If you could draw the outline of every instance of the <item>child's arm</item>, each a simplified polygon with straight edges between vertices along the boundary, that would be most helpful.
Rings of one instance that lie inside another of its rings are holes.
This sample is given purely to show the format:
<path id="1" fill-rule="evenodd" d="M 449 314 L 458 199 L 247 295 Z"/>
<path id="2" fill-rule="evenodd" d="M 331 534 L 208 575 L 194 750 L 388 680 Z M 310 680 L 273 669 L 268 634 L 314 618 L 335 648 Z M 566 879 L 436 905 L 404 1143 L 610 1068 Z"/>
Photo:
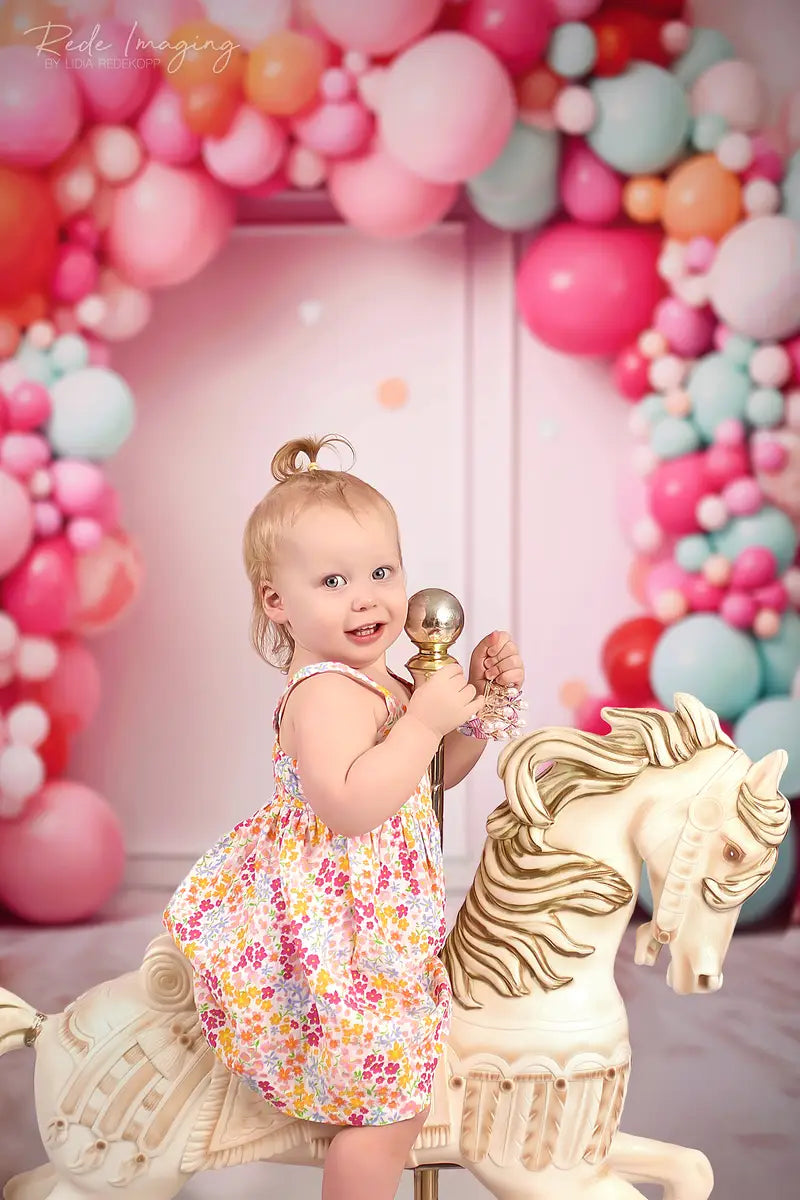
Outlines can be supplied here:
<path id="1" fill-rule="evenodd" d="M 439 670 L 411 697 L 407 712 L 394 725 L 383 743 L 373 744 L 377 728 L 373 693 L 348 678 L 332 673 L 317 675 L 295 690 L 291 722 L 304 794 L 317 815 L 334 832 L 353 837 L 369 832 L 394 815 L 411 796 L 429 764 L 443 735 L 481 709 L 483 703 L 457 666 Z"/>

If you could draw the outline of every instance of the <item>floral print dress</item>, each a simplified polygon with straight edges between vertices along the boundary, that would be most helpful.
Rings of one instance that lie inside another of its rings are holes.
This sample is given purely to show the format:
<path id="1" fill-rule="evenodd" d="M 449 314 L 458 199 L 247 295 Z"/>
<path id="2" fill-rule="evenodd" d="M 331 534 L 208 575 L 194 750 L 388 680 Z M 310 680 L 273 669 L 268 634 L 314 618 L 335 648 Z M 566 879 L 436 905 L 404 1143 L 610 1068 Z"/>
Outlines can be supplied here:
<path id="1" fill-rule="evenodd" d="M 336 661 L 302 667 L 289 681 L 274 714 L 274 795 L 266 805 L 219 840 L 197 863 L 175 892 L 163 916 L 166 928 L 193 966 L 196 1003 L 206 1039 L 228 1069 L 241 1075 L 277 1109 L 300 1119 L 343 1125 L 381 1125 L 410 1118 L 428 1106 L 435 1067 L 448 1029 L 452 990 L 439 954 L 445 939 L 445 889 L 439 827 L 433 810 L 428 772 L 399 811 L 376 829 L 354 838 L 334 833 L 318 818 L 304 797 L 297 761 L 283 752 L 279 739 L 280 719 L 288 694 L 305 679 L 324 671 L 337 671 L 382 695 L 389 713 L 376 739 L 382 741 L 406 708 L 392 693 L 361 672 Z"/>

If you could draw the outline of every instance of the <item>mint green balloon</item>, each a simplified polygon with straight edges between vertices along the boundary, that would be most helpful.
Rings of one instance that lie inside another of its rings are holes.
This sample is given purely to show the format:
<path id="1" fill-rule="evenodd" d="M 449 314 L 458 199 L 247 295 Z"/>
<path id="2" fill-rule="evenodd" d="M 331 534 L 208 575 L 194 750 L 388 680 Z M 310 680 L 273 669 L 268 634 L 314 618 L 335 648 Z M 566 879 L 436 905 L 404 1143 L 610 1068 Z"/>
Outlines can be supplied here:
<path id="1" fill-rule="evenodd" d="M 599 157 L 616 169 L 629 175 L 662 170 L 676 160 L 686 146 L 691 122 L 690 110 L 684 89 L 673 74 L 651 63 L 634 62 L 627 70 L 616 76 L 591 80 L 590 89 L 597 105 L 598 114 L 595 124 L 587 136 L 588 143 Z"/>
<path id="2" fill-rule="evenodd" d="M 491 224 L 508 231 L 526 230 L 542 224 L 556 211 L 559 205 L 558 175 L 560 160 L 561 138 L 557 132 L 542 130 L 517 122 L 503 150 L 490 166 L 467 182 L 467 190 L 475 210 Z"/>
<path id="3" fill-rule="evenodd" d="M 798 534 L 790 517 L 780 509 L 766 504 L 758 512 L 751 515 L 733 518 L 723 529 L 711 536 L 716 551 L 732 561 L 746 548 L 753 546 L 763 546 L 772 551 L 777 561 L 779 575 L 792 565 L 798 544 Z"/>
<path id="4" fill-rule="evenodd" d="M 752 386 L 749 376 L 742 371 L 730 357 L 721 353 L 710 353 L 696 363 L 689 374 L 687 388 L 692 404 L 692 413 L 695 423 L 708 442 L 712 441 L 718 425 L 728 419 L 744 420 L 748 399 Z"/>
<path id="5" fill-rule="evenodd" d="M 650 393 L 643 397 L 639 404 L 638 408 L 644 418 L 652 424 L 665 418 L 667 415 L 663 395 L 656 393 Z"/>
<path id="6" fill-rule="evenodd" d="M 732 627 L 716 614 L 696 613 L 667 627 L 656 646 L 650 668 L 650 679 L 654 694 L 666 708 L 672 709 L 674 692 L 689 692 L 713 710 L 724 720 L 736 719 L 751 706 L 762 692 L 762 666 L 753 637 Z"/>
<path id="7" fill-rule="evenodd" d="M 565 78 L 578 78 L 589 73 L 597 60 L 597 42 L 595 33 L 590 27 L 582 22 L 573 21 L 561 24 L 554 30 L 549 43 L 547 54 L 547 63 L 553 71 Z"/>
<path id="8" fill-rule="evenodd" d="M 735 50 L 729 40 L 717 30 L 705 28 L 695 28 L 692 33 L 692 40 L 688 50 L 671 64 L 671 70 L 684 88 L 689 89 L 709 67 L 723 60 L 736 58 Z"/>
<path id="9" fill-rule="evenodd" d="M 55 370 L 59 373 L 64 373 L 82 368 L 88 365 L 90 356 L 89 345 L 85 338 L 76 333 L 67 333 L 56 338 L 50 349 L 50 360 Z"/>
<path id="10" fill-rule="evenodd" d="M 711 113 L 702 113 L 694 119 L 691 132 L 691 140 L 694 147 L 701 152 L 709 152 L 715 150 L 720 141 L 728 129 L 728 122 L 721 114 Z"/>
<path id="11" fill-rule="evenodd" d="M 730 333 L 725 339 L 722 351 L 723 355 L 739 366 L 747 366 L 757 347 L 755 340 L 742 334 Z"/>
<path id="12" fill-rule="evenodd" d="M 785 695 L 791 691 L 795 675 L 800 668 L 800 616 L 790 610 L 783 614 L 778 634 L 774 638 L 758 640 L 758 647 L 764 670 L 765 692 L 769 695 Z"/>
<path id="13" fill-rule="evenodd" d="M 789 799 L 800 795 L 800 698 L 785 696 L 768 698 L 755 705 L 741 717 L 734 730 L 734 740 L 754 762 L 777 748 L 786 750 L 789 756 L 788 763 L 781 780 L 780 789 Z"/>
<path id="14" fill-rule="evenodd" d="M 675 546 L 675 559 L 679 566 L 685 571 L 692 573 L 699 572 L 712 553 L 712 548 L 708 538 L 701 534 L 694 534 L 679 539 Z"/>
<path id="15" fill-rule="evenodd" d="M 126 383 L 116 372 L 102 366 L 89 366 L 63 375 L 50 388 L 53 408 L 46 432 L 56 454 L 64 457 L 79 458 L 102 461 L 114 454 L 123 444 L 133 429 L 135 408 L 132 394 Z"/>
<path id="16" fill-rule="evenodd" d="M 56 376 L 48 353 L 24 342 L 18 350 L 13 361 L 19 366 L 27 380 L 49 386 Z"/>
<path id="17" fill-rule="evenodd" d="M 789 161 L 787 171 L 782 184 L 782 211 L 796 221 L 800 222 L 800 150 L 794 153 Z"/>
<path id="18" fill-rule="evenodd" d="M 785 405 L 783 393 L 775 388 L 764 387 L 754 389 L 749 395 L 746 408 L 746 415 L 751 424 L 760 428 L 772 428 L 782 423 L 784 417 Z"/>
<path id="19" fill-rule="evenodd" d="M 650 445 L 655 454 L 662 460 L 674 459 L 694 451 L 701 445 L 701 439 L 697 429 L 691 420 L 667 415 L 653 426 L 650 437 Z"/>

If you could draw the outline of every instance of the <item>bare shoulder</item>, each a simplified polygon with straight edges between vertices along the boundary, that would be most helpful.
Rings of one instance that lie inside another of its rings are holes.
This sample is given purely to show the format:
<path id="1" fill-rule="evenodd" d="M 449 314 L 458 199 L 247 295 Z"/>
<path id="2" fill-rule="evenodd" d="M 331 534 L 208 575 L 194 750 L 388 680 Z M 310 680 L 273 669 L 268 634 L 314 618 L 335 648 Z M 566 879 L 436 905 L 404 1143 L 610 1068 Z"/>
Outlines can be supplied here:
<path id="1" fill-rule="evenodd" d="M 339 733 L 349 741 L 353 738 L 372 738 L 386 719 L 386 706 L 382 697 L 356 680 L 337 671 L 326 671 L 309 677 L 296 686 L 287 699 L 281 724 L 280 740 L 285 752 L 294 755 L 310 731 L 328 730 L 334 736 Z"/>

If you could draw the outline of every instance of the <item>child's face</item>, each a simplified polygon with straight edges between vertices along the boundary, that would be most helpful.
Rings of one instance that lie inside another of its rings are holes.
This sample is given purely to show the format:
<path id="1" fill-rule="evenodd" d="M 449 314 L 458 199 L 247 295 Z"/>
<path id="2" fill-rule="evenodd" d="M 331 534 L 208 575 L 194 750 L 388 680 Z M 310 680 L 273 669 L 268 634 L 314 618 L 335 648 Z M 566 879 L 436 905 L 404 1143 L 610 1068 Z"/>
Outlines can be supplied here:
<path id="1" fill-rule="evenodd" d="M 272 586 L 275 591 L 266 593 L 265 610 L 270 618 L 286 625 L 298 648 L 311 661 L 342 661 L 362 670 L 380 660 L 404 628 L 408 606 L 404 575 L 400 561 L 396 527 L 388 514 L 377 508 L 363 509 L 356 518 L 346 511 L 332 506 L 313 506 L 302 513 L 284 539 Z M 354 634 L 357 628 L 377 624 L 377 631 L 365 637 Z"/>

